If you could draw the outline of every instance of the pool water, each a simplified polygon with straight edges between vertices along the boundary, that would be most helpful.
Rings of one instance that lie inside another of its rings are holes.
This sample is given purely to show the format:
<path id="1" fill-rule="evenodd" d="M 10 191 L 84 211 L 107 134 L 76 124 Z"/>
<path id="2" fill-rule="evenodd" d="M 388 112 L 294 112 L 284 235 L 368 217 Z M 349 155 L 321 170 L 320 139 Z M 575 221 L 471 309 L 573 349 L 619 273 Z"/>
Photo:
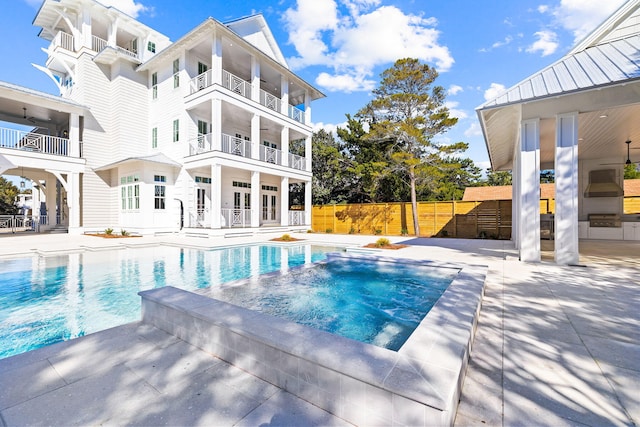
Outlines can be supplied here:
<path id="1" fill-rule="evenodd" d="M 236 286 L 223 286 L 210 289 L 208 296 L 250 309 L 259 311 L 342 336 L 393 350 L 398 350 L 441 296 L 458 273 L 460 269 L 427 267 L 414 263 L 388 262 L 365 258 L 330 257 L 329 261 L 310 268 L 297 269 L 285 275 L 265 277 L 258 281 L 246 281 Z"/>
<path id="2" fill-rule="evenodd" d="M 165 246 L 161 247 L 92 251 L 54 256 L 38 256 L 0 261 L 0 359 L 9 356 L 141 319 L 139 291 L 170 285 L 187 290 L 215 287 L 224 283 L 275 271 L 291 269 L 304 264 L 324 260 L 327 253 L 342 249 L 305 244 L 292 246 L 244 246 L 210 250 L 203 250 Z"/>

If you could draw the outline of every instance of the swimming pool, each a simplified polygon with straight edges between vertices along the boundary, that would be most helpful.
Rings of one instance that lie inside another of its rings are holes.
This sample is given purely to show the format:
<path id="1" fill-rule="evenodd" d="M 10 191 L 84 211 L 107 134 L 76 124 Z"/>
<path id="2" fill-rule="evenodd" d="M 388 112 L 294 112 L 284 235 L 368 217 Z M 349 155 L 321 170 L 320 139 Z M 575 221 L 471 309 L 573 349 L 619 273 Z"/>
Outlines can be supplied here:
<path id="1" fill-rule="evenodd" d="M 171 285 L 187 290 L 201 289 L 244 278 L 255 277 L 265 273 L 290 269 L 305 264 L 325 259 L 326 254 L 341 249 L 307 244 L 286 246 L 264 245 L 230 247 L 221 249 L 205 250 L 167 246 L 79 252 L 55 256 L 38 256 L 0 261 L 0 359 L 9 356 L 141 319 L 139 291 Z"/>

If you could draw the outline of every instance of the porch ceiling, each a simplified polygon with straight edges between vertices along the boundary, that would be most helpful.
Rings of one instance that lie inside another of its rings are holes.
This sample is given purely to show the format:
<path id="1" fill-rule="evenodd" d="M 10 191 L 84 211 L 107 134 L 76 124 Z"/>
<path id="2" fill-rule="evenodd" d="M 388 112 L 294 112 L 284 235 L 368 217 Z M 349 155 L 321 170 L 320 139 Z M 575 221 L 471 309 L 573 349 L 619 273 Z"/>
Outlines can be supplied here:
<path id="1" fill-rule="evenodd" d="M 640 82 L 635 81 L 626 84 L 563 95 L 525 103 L 478 110 L 478 118 L 482 122 L 492 166 L 495 170 L 510 170 L 513 165 L 513 152 L 515 144 L 520 138 L 520 122 L 527 119 L 540 118 L 540 161 L 542 169 L 553 169 L 554 165 L 556 114 L 579 111 L 578 139 L 578 156 L 580 160 L 617 158 L 622 163 L 627 159 L 626 140 L 631 140 L 631 161 L 640 161 L 640 140 Z"/>

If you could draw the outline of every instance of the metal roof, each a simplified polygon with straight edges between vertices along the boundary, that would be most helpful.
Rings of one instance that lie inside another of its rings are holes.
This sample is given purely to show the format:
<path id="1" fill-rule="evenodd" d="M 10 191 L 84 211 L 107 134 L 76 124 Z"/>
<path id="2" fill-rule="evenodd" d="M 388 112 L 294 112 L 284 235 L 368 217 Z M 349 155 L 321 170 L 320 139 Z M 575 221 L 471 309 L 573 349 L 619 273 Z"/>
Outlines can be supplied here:
<path id="1" fill-rule="evenodd" d="M 632 36 L 591 47 L 579 52 L 570 54 L 512 87 L 497 97 L 481 105 L 478 110 L 485 109 L 563 94 L 575 91 L 599 87 L 640 78 L 640 33 Z"/>

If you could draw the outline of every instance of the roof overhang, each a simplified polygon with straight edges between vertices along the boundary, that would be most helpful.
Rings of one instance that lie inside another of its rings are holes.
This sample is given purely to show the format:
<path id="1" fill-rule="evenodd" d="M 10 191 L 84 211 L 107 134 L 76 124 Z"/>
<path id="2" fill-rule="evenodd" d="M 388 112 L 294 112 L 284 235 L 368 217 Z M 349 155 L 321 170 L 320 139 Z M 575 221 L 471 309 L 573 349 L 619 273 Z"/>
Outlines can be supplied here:
<path id="1" fill-rule="evenodd" d="M 105 171 L 117 168 L 124 165 L 133 163 L 138 162 L 153 163 L 160 164 L 168 166 L 175 168 L 180 168 L 181 164 L 178 163 L 161 153 L 151 155 L 147 156 L 143 156 L 131 157 L 123 159 L 95 168 L 94 167 L 94 171 Z"/>

